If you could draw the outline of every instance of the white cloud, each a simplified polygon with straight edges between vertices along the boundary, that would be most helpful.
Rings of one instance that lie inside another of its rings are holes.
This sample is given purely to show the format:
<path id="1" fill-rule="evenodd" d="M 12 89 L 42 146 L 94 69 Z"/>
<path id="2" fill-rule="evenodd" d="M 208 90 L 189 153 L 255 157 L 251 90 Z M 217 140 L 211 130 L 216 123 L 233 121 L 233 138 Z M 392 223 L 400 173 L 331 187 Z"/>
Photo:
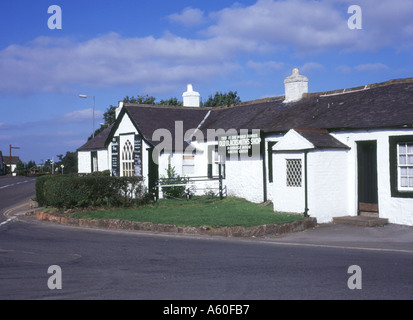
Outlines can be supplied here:
<path id="1" fill-rule="evenodd" d="M 301 0 L 283 1 L 259 0 L 256 4 L 243 8 L 226 8 L 215 15 L 216 24 L 208 28 L 206 34 L 210 36 L 227 38 L 232 37 L 243 39 L 254 39 L 257 49 L 266 47 L 274 49 L 284 46 L 293 46 L 297 51 L 316 51 L 339 47 L 351 43 L 356 36 L 348 30 L 346 17 L 338 11 L 327 1 L 305 1 Z"/>
<path id="2" fill-rule="evenodd" d="M 355 2 L 351 0 L 321 0 L 317 1 L 297 0 L 258 0 L 256 4 L 246 7 L 234 7 L 223 9 L 213 15 L 216 23 L 208 28 L 204 33 L 209 36 L 228 38 L 233 37 L 250 40 L 255 38 L 255 45 L 257 50 L 261 48 L 274 49 L 288 47 L 293 49 L 295 54 L 305 54 L 336 49 L 344 51 L 370 51 L 385 47 L 397 48 L 408 48 L 413 46 L 412 32 L 413 28 L 413 0 L 398 0 L 388 1 L 366 0 L 356 1 L 362 10 L 362 30 L 349 30 L 347 23 L 351 15 L 347 13 L 348 7 Z"/>
<path id="3" fill-rule="evenodd" d="M 248 61 L 246 65 L 250 68 L 254 70 L 257 74 L 264 75 L 264 74 L 273 73 L 274 71 L 278 71 L 280 70 L 284 67 L 284 63 L 280 62 L 270 61 L 260 62 L 256 62 L 252 60 Z"/>
<path id="4" fill-rule="evenodd" d="M 63 45 L 50 45 L 51 39 L 43 38 L 35 44 L 31 43 L 24 45 L 12 45 L 0 52 L 0 93 L 10 93 L 29 94 L 37 92 L 57 92 L 66 90 L 73 86 L 87 85 L 97 87 L 105 87 L 118 85 L 151 86 L 161 85 L 175 81 L 194 79 L 198 81 L 211 79 L 221 73 L 229 73 L 236 69 L 238 65 L 230 59 L 235 56 L 236 48 L 245 45 L 235 40 L 224 43 L 220 39 L 200 40 L 191 40 L 168 34 L 161 38 L 148 37 L 144 38 L 122 38 L 119 34 L 111 33 L 83 42 L 67 42 Z"/>
<path id="5" fill-rule="evenodd" d="M 181 24 L 187 27 L 193 27 L 201 25 L 205 22 L 204 12 L 201 10 L 196 8 L 188 7 L 187 7 L 179 14 L 173 14 L 168 16 L 168 20 L 175 23 Z"/>
<path id="6" fill-rule="evenodd" d="M 376 72 L 386 72 L 391 70 L 391 68 L 385 64 L 381 63 L 365 63 L 367 64 L 362 64 L 354 66 L 341 65 L 336 68 L 336 72 L 337 71 L 343 74 L 349 74 L 353 72 L 365 72 L 369 73 Z"/>
<path id="7" fill-rule="evenodd" d="M 52 119 L 52 121 L 56 121 L 68 123 L 79 122 L 83 122 L 91 120 L 93 117 L 93 109 L 91 108 L 87 108 L 89 109 L 78 110 L 71 112 L 67 113 L 56 119 Z M 97 119 L 101 119 L 103 116 L 103 112 L 99 110 L 95 110 L 95 123 L 99 122 L 98 121 Z"/>
<path id="8" fill-rule="evenodd" d="M 300 72 L 304 73 L 303 74 L 307 73 L 309 74 L 315 71 L 324 71 L 325 69 L 325 68 L 322 64 L 315 62 L 307 62 L 301 67 Z"/>
<path id="9" fill-rule="evenodd" d="M 208 21 L 214 23 L 204 29 L 199 38 L 185 38 L 167 32 L 161 37 L 136 37 L 126 38 L 116 33 L 105 34 L 86 41 L 77 42 L 67 38 L 40 37 L 22 45 L 13 44 L 0 51 L 0 94 L 25 94 L 57 92 L 67 92 L 82 86 L 101 88 L 126 85 L 155 90 L 160 90 L 178 82 L 190 82 L 204 83 L 232 74 L 240 69 L 238 57 L 252 56 L 246 66 L 260 73 L 264 72 L 266 67 L 276 71 L 281 62 L 256 62 L 262 54 L 277 54 L 280 47 L 296 55 L 307 55 L 319 52 L 375 50 L 384 47 L 402 49 L 413 45 L 413 0 L 378 1 L 368 0 L 359 1 L 363 14 L 363 30 L 349 30 L 347 26 L 347 8 L 351 1 L 343 0 L 328 1 L 282 0 L 258 0 L 255 4 L 248 6 L 235 5 L 208 15 Z M 187 7 L 182 12 L 168 16 L 169 21 L 193 26 L 197 23 L 206 22 L 205 13 L 200 9 Z M 302 67 L 310 70 L 320 69 L 322 65 L 308 64 Z"/>
<path id="10" fill-rule="evenodd" d="M 386 65 L 382 63 L 371 63 L 369 64 L 364 64 L 358 65 L 354 67 L 355 70 L 361 72 L 374 72 L 387 71 L 391 69 Z"/>
<path id="11" fill-rule="evenodd" d="M 340 73 L 344 74 L 348 74 L 352 72 L 352 68 L 350 66 L 344 65 L 341 65 L 337 66 L 335 70 Z"/>

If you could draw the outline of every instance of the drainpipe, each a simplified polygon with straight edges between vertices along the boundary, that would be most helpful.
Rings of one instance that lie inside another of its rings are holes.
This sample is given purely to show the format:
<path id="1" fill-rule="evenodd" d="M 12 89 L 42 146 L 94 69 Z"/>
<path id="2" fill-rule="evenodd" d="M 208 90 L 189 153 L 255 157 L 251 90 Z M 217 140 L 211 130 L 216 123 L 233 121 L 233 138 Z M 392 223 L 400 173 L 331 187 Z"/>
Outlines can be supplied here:
<path id="1" fill-rule="evenodd" d="M 267 175 L 266 160 L 266 156 L 268 153 L 266 150 L 265 136 L 261 134 L 260 135 L 262 136 L 261 145 L 261 153 L 263 168 L 263 202 L 265 202 L 268 200 L 267 191 Z"/>
<path id="2" fill-rule="evenodd" d="M 305 191 L 305 203 L 304 216 L 306 217 L 310 216 L 308 214 L 309 209 L 308 208 L 308 183 L 307 178 L 308 176 L 307 171 L 308 167 L 307 164 L 307 160 L 308 150 L 305 150 L 304 153 L 304 171 L 305 187 L 304 185 Z"/>

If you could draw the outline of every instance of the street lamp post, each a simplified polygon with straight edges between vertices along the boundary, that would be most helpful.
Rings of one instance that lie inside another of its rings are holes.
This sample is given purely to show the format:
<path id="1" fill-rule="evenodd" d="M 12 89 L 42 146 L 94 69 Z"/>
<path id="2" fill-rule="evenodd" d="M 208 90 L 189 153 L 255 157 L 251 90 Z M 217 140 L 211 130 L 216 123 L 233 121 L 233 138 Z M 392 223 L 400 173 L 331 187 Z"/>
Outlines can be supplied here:
<path id="1" fill-rule="evenodd" d="M 92 124 L 93 128 L 92 135 L 94 139 L 95 131 L 94 121 L 95 119 L 95 96 L 93 96 L 93 115 Z M 80 94 L 79 97 L 82 98 L 88 98 L 88 95 L 86 95 Z"/>

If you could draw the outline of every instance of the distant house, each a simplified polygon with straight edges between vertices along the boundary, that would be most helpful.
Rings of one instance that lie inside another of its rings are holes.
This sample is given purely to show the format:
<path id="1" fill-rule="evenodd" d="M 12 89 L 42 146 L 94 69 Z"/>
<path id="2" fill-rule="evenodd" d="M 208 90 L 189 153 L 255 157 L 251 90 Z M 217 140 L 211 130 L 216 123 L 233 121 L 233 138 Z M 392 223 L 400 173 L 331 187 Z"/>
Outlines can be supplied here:
<path id="1" fill-rule="evenodd" d="M 8 170 L 10 170 L 10 166 L 12 171 L 8 171 L 13 173 L 13 175 L 15 175 L 14 171 L 16 168 L 18 161 L 20 160 L 18 156 L 12 156 L 10 160 L 10 156 L 4 156 L 3 159 L 5 166 L 9 168 Z"/>
<path id="2" fill-rule="evenodd" d="M 211 178 L 209 185 L 197 190 L 201 193 L 214 183 L 213 179 L 222 171 L 227 194 L 244 198 L 257 203 L 271 200 L 275 211 L 302 213 L 316 218 L 319 223 L 331 222 L 334 217 L 359 215 L 362 211 L 368 211 L 393 223 L 413 226 L 413 78 L 393 80 L 355 88 L 316 93 L 308 93 L 308 79 L 294 69 L 292 75 L 285 79 L 285 96 L 242 103 L 236 106 L 213 108 L 198 108 L 192 96 L 191 105 L 184 103 L 184 107 L 124 104 L 118 103 L 116 123 L 79 149 L 79 172 L 110 170 L 113 176 L 142 176 L 150 189 L 154 186 L 159 176 L 164 174 L 168 165 L 174 166 L 177 173 L 188 177 L 203 176 Z"/>

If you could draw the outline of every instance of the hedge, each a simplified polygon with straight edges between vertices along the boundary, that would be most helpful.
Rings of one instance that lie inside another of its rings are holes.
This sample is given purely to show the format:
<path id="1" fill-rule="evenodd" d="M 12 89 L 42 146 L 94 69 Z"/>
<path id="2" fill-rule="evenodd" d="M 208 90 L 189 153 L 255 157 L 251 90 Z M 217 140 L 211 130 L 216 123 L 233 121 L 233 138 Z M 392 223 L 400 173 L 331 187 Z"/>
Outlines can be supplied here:
<path id="1" fill-rule="evenodd" d="M 91 176 L 53 176 L 48 175 L 37 178 L 36 183 L 36 200 L 40 206 L 50 206 L 62 209 L 99 207 L 128 207 L 138 205 L 149 202 L 149 196 L 143 183 L 143 179 L 138 177 L 125 177 Z"/>

